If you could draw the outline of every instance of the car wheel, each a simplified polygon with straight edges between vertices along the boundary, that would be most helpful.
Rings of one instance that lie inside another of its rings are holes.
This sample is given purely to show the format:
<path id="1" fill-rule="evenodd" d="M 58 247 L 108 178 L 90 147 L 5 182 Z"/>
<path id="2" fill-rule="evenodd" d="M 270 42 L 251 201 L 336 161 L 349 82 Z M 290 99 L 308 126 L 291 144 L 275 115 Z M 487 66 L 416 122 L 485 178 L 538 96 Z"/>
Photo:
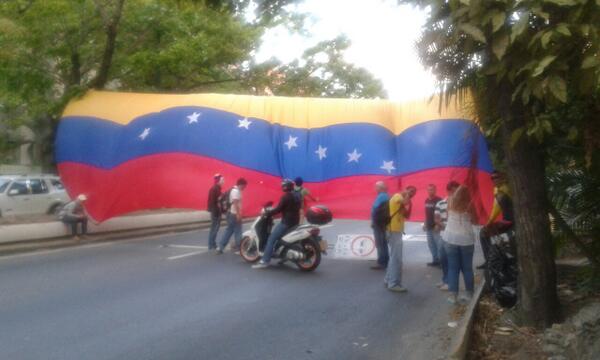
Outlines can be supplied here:
<path id="1" fill-rule="evenodd" d="M 58 204 L 52 205 L 47 214 L 54 215 L 58 216 L 64 205 L 60 203 Z"/>

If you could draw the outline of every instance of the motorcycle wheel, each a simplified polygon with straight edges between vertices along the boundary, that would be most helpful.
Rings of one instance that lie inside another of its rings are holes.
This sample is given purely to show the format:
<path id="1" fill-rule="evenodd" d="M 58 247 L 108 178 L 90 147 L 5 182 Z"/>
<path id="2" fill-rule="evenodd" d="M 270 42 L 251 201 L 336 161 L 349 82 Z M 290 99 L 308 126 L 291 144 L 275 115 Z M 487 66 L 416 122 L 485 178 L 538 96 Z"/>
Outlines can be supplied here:
<path id="1" fill-rule="evenodd" d="M 321 259 L 321 253 L 319 244 L 315 240 L 309 239 L 304 241 L 303 241 L 301 245 L 306 258 L 303 260 L 295 262 L 296 266 L 302 271 L 306 272 L 313 271 L 319 266 Z"/>
<path id="2" fill-rule="evenodd" d="M 240 246 L 240 255 L 246 262 L 253 263 L 259 260 L 260 256 L 258 246 L 258 244 L 249 237 L 245 236 L 247 237 L 243 237 Z"/>

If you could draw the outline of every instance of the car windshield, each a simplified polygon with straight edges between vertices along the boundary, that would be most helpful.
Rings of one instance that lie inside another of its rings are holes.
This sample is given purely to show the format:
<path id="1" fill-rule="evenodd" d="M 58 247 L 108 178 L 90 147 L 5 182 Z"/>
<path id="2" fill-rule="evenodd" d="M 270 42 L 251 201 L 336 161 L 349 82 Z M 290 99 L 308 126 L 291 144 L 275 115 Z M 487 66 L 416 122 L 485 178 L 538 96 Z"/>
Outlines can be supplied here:
<path id="1" fill-rule="evenodd" d="M 6 189 L 8 186 L 10 182 L 10 180 L 6 179 L 0 179 L 0 193 L 3 193 Z"/>

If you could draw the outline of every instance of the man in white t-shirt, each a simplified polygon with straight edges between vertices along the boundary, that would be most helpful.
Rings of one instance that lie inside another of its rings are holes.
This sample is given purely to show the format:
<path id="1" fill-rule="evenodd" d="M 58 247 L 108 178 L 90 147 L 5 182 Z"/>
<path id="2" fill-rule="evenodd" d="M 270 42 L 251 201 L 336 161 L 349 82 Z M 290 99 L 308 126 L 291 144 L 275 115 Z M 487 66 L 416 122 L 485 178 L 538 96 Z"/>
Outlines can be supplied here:
<path id="1" fill-rule="evenodd" d="M 228 203 L 230 204 L 229 209 L 225 209 L 227 212 L 227 227 L 220 242 L 217 253 L 222 254 L 230 239 L 232 234 L 235 236 L 236 252 L 238 251 L 241 243 L 242 231 L 242 193 L 247 186 L 247 182 L 243 177 L 237 180 L 236 185 L 228 192 L 229 199 Z"/>

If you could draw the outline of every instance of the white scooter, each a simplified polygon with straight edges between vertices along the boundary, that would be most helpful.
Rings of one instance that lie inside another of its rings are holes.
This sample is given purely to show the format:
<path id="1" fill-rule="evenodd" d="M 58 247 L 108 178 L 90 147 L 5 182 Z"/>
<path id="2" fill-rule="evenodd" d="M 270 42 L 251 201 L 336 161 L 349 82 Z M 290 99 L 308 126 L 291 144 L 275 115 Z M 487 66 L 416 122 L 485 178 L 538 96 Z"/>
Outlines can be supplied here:
<path id="1" fill-rule="evenodd" d="M 328 243 L 320 237 L 320 230 L 323 226 L 308 224 L 304 224 L 291 229 L 275 246 L 272 257 L 280 259 L 281 263 L 288 261 L 294 262 L 301 271 L 313 271 L 319 266 L 321 259 L 321 253 L 326 253 Z M 249 230 L 243 233 L 240 249 L 240 254 L 244 260 L 250 263 L 254 263 L 261 258 L 273 225 L 273 219 L 269 212 L 272 202 L 266 204 L 261 211 L 261 215 L 257 217 Z"/>

